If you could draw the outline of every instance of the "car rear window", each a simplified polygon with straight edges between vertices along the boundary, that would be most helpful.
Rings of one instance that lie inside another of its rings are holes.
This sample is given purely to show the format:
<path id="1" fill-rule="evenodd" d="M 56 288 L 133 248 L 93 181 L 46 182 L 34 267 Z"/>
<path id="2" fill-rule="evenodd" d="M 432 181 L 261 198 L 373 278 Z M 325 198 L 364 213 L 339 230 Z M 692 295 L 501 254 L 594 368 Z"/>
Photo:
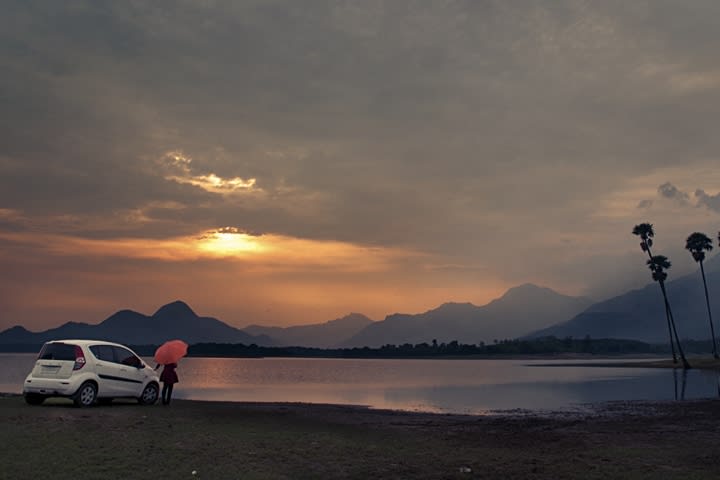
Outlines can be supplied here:
<path id="1" fill-rule="evenodd" d="M 62 343 L 46 343 L 41 350 L 38 358 L 45 360 L 52 360 L 75 361 L 76 357 L 75 350 L 75 345 Z"/>

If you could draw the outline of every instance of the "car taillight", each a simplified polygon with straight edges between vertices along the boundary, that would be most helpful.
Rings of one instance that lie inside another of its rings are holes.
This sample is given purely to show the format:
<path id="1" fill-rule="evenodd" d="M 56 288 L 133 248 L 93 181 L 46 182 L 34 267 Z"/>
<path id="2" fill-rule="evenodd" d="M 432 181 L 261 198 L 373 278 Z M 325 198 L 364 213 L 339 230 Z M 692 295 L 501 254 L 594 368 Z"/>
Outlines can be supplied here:
<path id="1" fill-rule="evenodd" d="M 76 345 L 75 347 L 74 345 L 75 357 L 75 362 L 73 368 L 73 370 L 78 370 L 82 368 L 85 364 L 86 362 L 84 354 L 81 348 L 81 347 Z"/>

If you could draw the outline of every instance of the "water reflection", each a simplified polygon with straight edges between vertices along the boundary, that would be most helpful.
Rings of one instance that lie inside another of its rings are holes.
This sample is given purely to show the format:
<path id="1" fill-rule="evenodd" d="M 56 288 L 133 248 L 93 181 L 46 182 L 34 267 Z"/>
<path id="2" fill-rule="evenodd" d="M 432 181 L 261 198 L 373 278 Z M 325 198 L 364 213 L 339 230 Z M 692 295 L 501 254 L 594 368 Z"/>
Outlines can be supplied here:
<path id="1" fill-rule="evenodd" d="M 682 371 L 639 368 L 559 366 L 542 366 L 543 362 L 499 360 L 348 360 L 326 359 L 187 359 L 192 365 L 185 365 L 179 393 L 184 398 L 215 400 L 266 401 L 355 404 L 381 408 L 460 413 L 481 413 L 491 410 L 518 409 L 561 409 L 594 402 L 621 400 L 665 400 L 714 397 L 720 386 L 716 373 L 698 370 Z"/>
<path id="2" fill-rule="evenodd" d="M 527 383 L 458 386 L 442 388 L 422 388 L 418 389 L 400 388 L 388 389 L 387 394 L 396 404 L 422 401 L 438 410 L 446 409 L 455 412 L 475 412 L 480 407 L 485 410 L 497 410 L 512 409 L 549 410 L 569 408 L 595 402 L 633 400 L 683 400 L 687 398 L 707 398 L 715 396 L 718 382 L 717 375 L 699 371 L 677 373 L 671 370 L 656 370 L 645 375 L 635 376 L 590 379 L 586 381 L 564 382 L 542 381 Z M 671 385 L 676 385 L 675 392 L 667 390 Z"/>
<path id="3" fill-rule="evenodd" d="M 678 376 L 677 369 L 673 369 L 674 389 L 675 397 L 674 395 L 675 400 L 685 400 L 685 393 L 687 381 L 687 374 L 688 370 L 684 369 L 681 370 L 681 378 L 682 376 L 680 394 L 678 397 Z"/>
<path id="4" fill-rule="evenodd" d="M 683 400 L 697 398 L 709 398 L 716 397 L 720 398 L 720 371 L 695 370 L 673 369 L 674 400 Z M 699 385 L 692 385 L 690 394 L 686 393 L 688 389 L 688 377 L 689 373 L 692 377 L 698 377 L 697 379 L 693 378 L 692 383 L 696 382 Z"/>
<path id="5" fill-rule="evenodd" d="M 470 360 L 288 359 L 278 358 L 256 359 L 230 359 L 186 358 L 181 361 L 178 371 L 180 382 L 175 390 L 178 399 L 328 403 L 366 405 L 370 407 L 455 413 L 482 413 L 491 410 L 522 409 L 565 409 L 588 403 L 618 400 L 677 400 L 720 396 L 720 373 L 708 371 L 611 367 L 607 360 L 599 361 L 604 365 L 590 368 L 574 365 L 562 366 L 562 361 Z M 0 361 L 0 391 L 19 393 L 25 376 L 31 369 L 35 359 L 34 354 L 2 354 Z"/>

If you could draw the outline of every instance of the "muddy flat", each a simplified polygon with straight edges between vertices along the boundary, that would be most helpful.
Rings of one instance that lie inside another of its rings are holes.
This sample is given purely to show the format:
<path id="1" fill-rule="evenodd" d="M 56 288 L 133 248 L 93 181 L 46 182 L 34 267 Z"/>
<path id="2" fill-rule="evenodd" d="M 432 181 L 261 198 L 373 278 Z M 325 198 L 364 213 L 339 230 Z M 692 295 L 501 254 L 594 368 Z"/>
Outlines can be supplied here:
<path id="1" fill-rule="evenodd" d="M 79 410 L 64 400 L 50 400 L 40 406 L 28 406 L 19 395 L 0 398 L 0 478 L 197 479 L 413 478 L 628 479 L 699 479 L 720 478 L 720 400 L 665 402 L 620 402 L 593 406 L 582 413 L 497 412 L 492 415 L 453 415 L 375 410 L 362 407 L 310 404 L 209 402 L 176 400 L 169 406 L 141 406 L 129 401 Z"/>

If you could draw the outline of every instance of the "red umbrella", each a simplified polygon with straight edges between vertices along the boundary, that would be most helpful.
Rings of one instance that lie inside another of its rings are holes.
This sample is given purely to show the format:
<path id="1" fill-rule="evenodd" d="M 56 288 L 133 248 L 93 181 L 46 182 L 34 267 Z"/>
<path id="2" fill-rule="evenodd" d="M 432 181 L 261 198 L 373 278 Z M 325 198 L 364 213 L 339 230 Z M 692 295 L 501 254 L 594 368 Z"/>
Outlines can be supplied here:
<path id="1" fill-rule="evenodd" d="M 181 340 L 171 340 L 166 342 L 157 349 L 154 355 L 155 360 L 160 364 L 166 364 L 177 363 L 180 358 L 184 357 L 187 354 L 188 344 Z"/>

